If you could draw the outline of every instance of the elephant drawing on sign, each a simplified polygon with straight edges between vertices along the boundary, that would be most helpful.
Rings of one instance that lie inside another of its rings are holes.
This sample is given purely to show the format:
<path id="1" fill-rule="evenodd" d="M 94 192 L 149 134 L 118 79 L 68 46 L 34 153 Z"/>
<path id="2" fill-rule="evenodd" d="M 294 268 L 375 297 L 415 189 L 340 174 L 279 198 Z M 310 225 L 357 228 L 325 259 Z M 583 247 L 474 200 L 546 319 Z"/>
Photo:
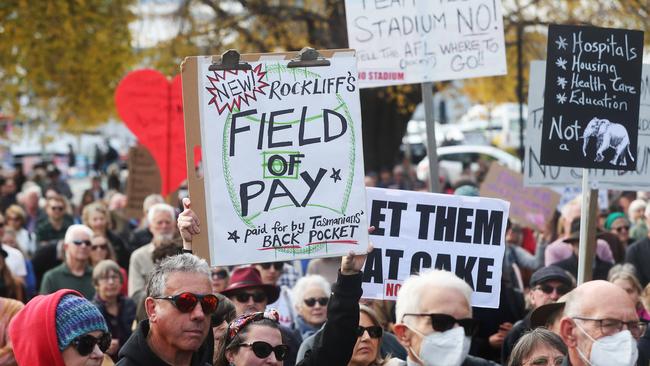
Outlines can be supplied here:
<path id="1" fill-rule="evenodd" d="M 611 147 L 615 150 L 615 154 L 610 163 L 614 165 L 627 166 L 626 157 L 628 153 L 633 162 L 634 158 L 629 149 L 630 141 L 626 128 L 622 125 L 618 123 L 613 123 L 606 119 L 601 119 L 594 117 L 587 125 L 583 133 L 583 156 L 587 156 L 586 150 L 590 137 L 597 137 L 595 162 L 600 162 L 604 160 L 603 152 Z"/>

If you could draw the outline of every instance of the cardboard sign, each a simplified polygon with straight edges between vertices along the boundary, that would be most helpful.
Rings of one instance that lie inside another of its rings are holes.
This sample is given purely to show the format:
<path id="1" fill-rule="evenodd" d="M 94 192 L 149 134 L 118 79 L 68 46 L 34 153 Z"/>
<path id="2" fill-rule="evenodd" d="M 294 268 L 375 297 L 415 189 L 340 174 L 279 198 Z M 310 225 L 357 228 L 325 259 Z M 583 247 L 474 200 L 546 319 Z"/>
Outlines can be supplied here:
<path id="1" fill-rule="evenodd" d="M 580 187 L 583 169 L 577 168 L 542 165 L 540 161 L 540 154 L 542 142 L 542 121 L 544 98 L 545 61 L 532 61 L 530 68 L 530 77 L 528 101 L 529 112 L 527 120 L 525 139 L 525 162 L 524 185 L 528 187 L 558 187 L 562 189 L 566 187 Z M 650 190 L 650 64 L 643 64 L 640 92 L 641 96 L 641 104 L 639 112 L 637 158 L 636 171 L 594 169 L 589 169 L 589 181 L 593 188 L 621 190 Z"/>
<path id="2" fill-rule="evenodd" d="M 358 52 L 359 80 L 361 88 L 498 75 L 504 75 L 507 71 L 504 42 L 504 33 L 500 1 L 490 0 L 472 0 L 439 2 L 427 0 L 391 1 L 345 0 L 349 46 Z"/>
<path id="3" fill-rule="evenodd" d="M 643 50 L 643 32 L 617 29 L 556 25 L 550 25 L 548 37 L 541 159 L 542 164 L 548 165 L 623 170 L 635 170 L 637 162 L 637 140 L 640 98 L 640 85 Z"/>
<path id="4" fill-rule="evenodd" d="M 187 177 L 185 166 L 185 138 L 181 89 L 181 79 L 179 74 L 170 81 L 165 75 L 155 70 L 145 69 L 131 72 L 120 81 L 115 93 L 115 100 L 117 111 L 124 122 L 137 138 L 139 142 L 147 148 L 153 157 L 161 174 L 163 197 L 175 191 Z"/>
<path id="5" fill-rule="evenodd" d="M 155 193 L 160 193 L 161 185 L 160 173 L 154 159 L 149 152 L 144 146 L 139 145 L 130 148 L 128 158 L 128 164 L 129 174 L 126 187 L 127 201 L 126 213 L 127 217 L 134 219 L 140 219 L 143 214 L 143 201 L 149 195 Z"/>
<path id="6" fill-rule="evenodd" d="M 418 273 L 430 267 L 451 271 L 464 280 L 473 288 L 472 306 L 495 308 L 499 306 L 502 263 L 505 247 L 505 233 L 510 203 L 499 199 L 460 196 L 373 188 L 367 188 L 368 210 L 370 214 L 370 224 L 377 229 L 370 235 L 375 249 L 368 255 L 363 273 L 363 298 L 395 300 L 402 283 L 413 273 Z"/>
<path id="7" fill-rule="evenodd" d="M 510 202 L 510 219 L 520 224 L 541 230 L 545 230 L 547 222 L 552 216 L 560 199 L 560 195 L 552 190 L 541 188 L 524 188 L 523 183 L 523 176 L 519 173 L 502 166 L 495 162 L 493 162 L 480 188 L 480 195 L 483 197 L 490 197 L 502 199 Z"/>
<path id="8" fill-rule="evenodd" d="M 253 70 L 232 70 L 210 71 L 213 57 L 197 57 L 198 100 L 200 117 L 202 158 L 207 213 L 208 231 L 212 263 L 220 266 L 311 258 L 340 256 L 351 252 L 366 252 L 368 241 L 362 146 L 361 120 L 355 55 L 353 50 L 332 50 L 322 52 L 330 61 L 330 66 L 289 68 L 289 60 L 296 57 L 296 53 L 242 55 Z"/>

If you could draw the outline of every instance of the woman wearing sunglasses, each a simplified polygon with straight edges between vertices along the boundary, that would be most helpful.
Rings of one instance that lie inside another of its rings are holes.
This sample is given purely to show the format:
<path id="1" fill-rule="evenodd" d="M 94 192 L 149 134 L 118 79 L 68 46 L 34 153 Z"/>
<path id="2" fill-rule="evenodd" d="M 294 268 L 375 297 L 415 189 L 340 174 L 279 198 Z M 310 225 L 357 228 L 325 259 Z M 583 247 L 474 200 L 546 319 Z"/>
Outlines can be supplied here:
<path id="1" fill-rule="evenodd" d="M 327 319 L 327 306 L 331 289 L 329 282 L 323 277 L 319 275 L 309 275 L 299 279 L 291 292 L 292 301 L 298 314 L 295 319 L 294 326 L 300 333 L 303 340 L 320 329 L 322 325 Z"/>
<path id="2" fill-rule="evenodd" d="M 507 366 L 561 366 L 564 358 L 568 352 L 567 347 L 559 336 L 549 330 L 540 327 L 533 330 L 521 337 L 513 349 Z"/>
<path id="3" fill-rule="evenodd" d="M 364 305 L 360 305 L 360 312 L 359 325 L 357 333 L 358 338 L 354 349 L 353 354 L 348 366 L 394 366 L 399 365 L 400 360 L 396 358 L 385 357 L 381 357 L 380 346 L 383 335 L 383 329 L 380 324 L 379 320 L 374 310 L 369 307 Z"/>
<path id="4" fill-rule="evenodd" d="M 110 347 L 111 337 L 104 319 L 99 310 L 79 293 L 73 290 L 62 289 L 52 294 L 38 296 L 31 300 L 14 318 L 9 327 L 9 337 L 12 343 L 14 355 L 18 365 L 79 366 L 100 366 L 104 359 L 104 352 Z"/>

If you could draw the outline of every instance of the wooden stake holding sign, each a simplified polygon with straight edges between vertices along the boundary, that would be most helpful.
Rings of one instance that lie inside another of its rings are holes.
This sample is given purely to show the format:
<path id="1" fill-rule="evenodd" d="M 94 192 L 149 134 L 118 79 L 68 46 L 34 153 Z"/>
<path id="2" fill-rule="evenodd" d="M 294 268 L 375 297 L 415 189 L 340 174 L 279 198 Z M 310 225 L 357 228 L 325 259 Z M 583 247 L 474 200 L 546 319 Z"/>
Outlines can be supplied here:
<path id="1" fill-rule="evenodd" d="M 540 162 L 546 165 L 583 167 L 582 179 L 583 197 L 582 203 L 578 277 L 579 283 L 591 280 L 591 265 L 595 246 L 596 214 L 596 192 L 590 187 L 588 169 L 632 170 L 636 169 L 638 126 L 643 47 L 643 32 L 629 30 L 559 25 L 550 25 L 548 35 L 546 75 L 543 116 L 543 129 Z"/>
<path id="2" fill-rule="evenodd" d="M 212 265 L 232 265 L 345 255 L 350 251 L 365 252 L 368 244 L 360 112 L 355 53 L 349 49 L 319 51 L 305 48 L 302 52 L 240 55 L 235 51 L 229 51 L 220 57 L 203 56 L 186 58 L 182 66 L 187 151 L 194 152 L 187 161 L 189 190 L 193 208 L 201 220 L 201 234 L 192 242 L 196 253 L 211 260 Z M 203 179 L 195 173 L 197 146 L 201 147 Z"/>

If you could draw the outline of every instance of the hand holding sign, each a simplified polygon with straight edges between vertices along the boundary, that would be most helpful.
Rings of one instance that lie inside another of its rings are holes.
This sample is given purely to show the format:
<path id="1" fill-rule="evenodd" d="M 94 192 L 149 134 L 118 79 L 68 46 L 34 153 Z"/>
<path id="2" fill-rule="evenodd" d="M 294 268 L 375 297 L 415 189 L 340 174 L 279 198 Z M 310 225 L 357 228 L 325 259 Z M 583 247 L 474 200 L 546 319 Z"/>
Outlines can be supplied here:
<path id="1" fill-rule="evenodd" d="M 200 222 L 197 215 L 192 211 L 191 207 L 191 203 L 190 199 L 186 197 L 182 200 L 183 204 L 184 210 L 179 216 L 177 222 L 177 226 L 181 235 L 183 242 L 183 248 L 190 249 L 191 251 L 192 236 L 200 234 Z"/>
<path id="2" fill-rule="evenodd" d="M 353 275 L 359 273 L 364 266 L 368 254 L 374 249 L 371 242 L 368 247 L 367 253 L 363 255 L 357 255 L 352 251 L 346 256 L 342 257 L 341 262 L 341 274 L 346 275 Z M 375 226 L 371 226 L 367 229 L 369 234 L 375 230 Z"/>

